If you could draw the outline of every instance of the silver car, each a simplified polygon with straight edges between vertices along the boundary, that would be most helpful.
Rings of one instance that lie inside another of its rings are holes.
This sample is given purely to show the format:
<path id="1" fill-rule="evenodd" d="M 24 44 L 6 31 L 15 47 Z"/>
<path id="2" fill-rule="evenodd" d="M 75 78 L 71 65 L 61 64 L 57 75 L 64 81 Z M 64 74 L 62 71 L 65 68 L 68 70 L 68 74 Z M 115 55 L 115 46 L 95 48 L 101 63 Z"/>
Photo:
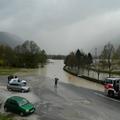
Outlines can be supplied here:
<path id="1" fill-rule="evenodd" d="M 22 80 L 18 78 L 14 78 L 10 80 L 9 83 L 9 84 L 16 83 L 14 84 L 18 83 L 26 85 L 27 84 L 25 80 Z"/>
<path id="2" fill-rule="evenodd" d="M 23 84 L 19 83 L 12 83 L 10 84 L 11 83 L 7 84 L 7 89 L 10 90 L 24 92 L 29 92 L 30 91 L 30 87 L 27 86 Z"/>

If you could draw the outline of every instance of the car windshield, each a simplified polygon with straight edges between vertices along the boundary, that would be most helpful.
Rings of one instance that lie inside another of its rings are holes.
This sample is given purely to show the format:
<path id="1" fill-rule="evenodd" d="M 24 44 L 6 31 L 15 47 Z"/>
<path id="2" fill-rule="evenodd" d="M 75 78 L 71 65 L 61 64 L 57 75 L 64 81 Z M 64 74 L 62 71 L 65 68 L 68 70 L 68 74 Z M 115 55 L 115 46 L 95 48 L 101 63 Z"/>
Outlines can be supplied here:
<path id="1" fill-rule="evenodd" d="M 112 85 L 113 81 L 109 79 L 108 78 L 107 80 L 106 78 L 105 83 L 111 83 Z"/>
<path id="2" fill-rule="evenodd" d="M 26 99 L 23 99 L 23 100 L 19 102 L 19 106 L 21 106 L 25 105 L 29 103 Z"/>

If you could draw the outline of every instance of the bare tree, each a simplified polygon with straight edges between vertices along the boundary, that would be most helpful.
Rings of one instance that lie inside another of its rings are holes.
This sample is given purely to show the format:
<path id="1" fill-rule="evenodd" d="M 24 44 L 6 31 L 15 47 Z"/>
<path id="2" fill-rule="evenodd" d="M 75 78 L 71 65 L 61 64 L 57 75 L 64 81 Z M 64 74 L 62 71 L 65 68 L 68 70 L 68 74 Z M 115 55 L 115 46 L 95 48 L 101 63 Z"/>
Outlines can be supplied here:
<path id="1" fill-rule="evenodd" d="M 78 69 L 78 73 L 79 75 L 79 71 L 81 63 L 81 57 L 82 55 L 80 50 L 78 49 L 76 52 L 75 57 L 76 55 L 77 65 Z"/>
<path id="2" fill-rule="evenodd" d="M 114 56 L 113 54 L 114 59 L 120 59 L 120 44 L 116 50 L 115 49 Z"/>
<path id="3" fill-rule="evenodd" d="M 93 59 L 91 53 L 87 53 L 89 54 L 85 57 L 87 58 L 84 58 L 84 62 L 86 59 L 86 63 L 85 64 L 87 65 L 88 75 L 89 76 L 90 69 L 92 62 L 93 64 Z"/>
<path id="4" fill-rule="evenodd" d="M 104 61 L 103 63 L 107 63 L 105 64 L 108 69 L 109 74 L 109 78 L 111 76 L 112 66 L 112 59 L 114 51 L 114 47 L 112 43 L 111 45 L 110 41 L 109 43 L 105 45 L 103 50 L 101 54 L 101 58 L 103 62 Z"/>

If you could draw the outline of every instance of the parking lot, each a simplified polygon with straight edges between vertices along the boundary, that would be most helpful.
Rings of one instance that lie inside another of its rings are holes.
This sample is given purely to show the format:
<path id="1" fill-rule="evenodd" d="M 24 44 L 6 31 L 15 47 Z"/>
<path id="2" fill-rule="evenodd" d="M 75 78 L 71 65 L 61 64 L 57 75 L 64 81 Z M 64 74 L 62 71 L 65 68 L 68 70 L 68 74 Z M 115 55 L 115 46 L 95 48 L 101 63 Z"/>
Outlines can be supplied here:
<path id="1" fill-rule="evenodd" d="M 5 76 L 1 76 L 0 85 L 0 103 L 1 107 L 0 111 L 1 113 L 5 113 L 4 110 L 4 104 L 6 100 L 6 99 L 12 96 L 20 96 L 25 98 L 31 102 L 31 103 L 35 105 L 37 103 L 40 101 L 38 97 L 32 92 L 32 90 L 29 92 L 23 93 L 15 91 L 8 91 L 6 85 L 7 87 L 7 77 Z M 20 117 L 19 115 L 15 114 L 13 114 L 9 112 L 10 113 L 6 113 L 6 114 L 10 114 L 16 116 L 14 117 L 18 119 L 17 120 L 21 119 L 24 120 L 22 119 L 29 120 L 38 120 L 38 115 L 37 115 L 34 113 L 31 115 L 24 117 Z"/>

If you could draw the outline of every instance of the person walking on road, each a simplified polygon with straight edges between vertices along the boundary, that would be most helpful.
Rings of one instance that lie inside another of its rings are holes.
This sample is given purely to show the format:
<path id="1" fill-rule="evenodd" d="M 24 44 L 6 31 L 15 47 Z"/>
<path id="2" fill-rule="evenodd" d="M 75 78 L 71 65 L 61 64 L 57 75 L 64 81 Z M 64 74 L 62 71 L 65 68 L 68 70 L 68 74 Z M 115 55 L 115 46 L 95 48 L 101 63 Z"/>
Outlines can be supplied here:
<path id="1" fill-rule="evenodd" d="M 55 79 L 55 87 L 57 87 L 58 81 L 60 79 L 56 78 Z"/>

